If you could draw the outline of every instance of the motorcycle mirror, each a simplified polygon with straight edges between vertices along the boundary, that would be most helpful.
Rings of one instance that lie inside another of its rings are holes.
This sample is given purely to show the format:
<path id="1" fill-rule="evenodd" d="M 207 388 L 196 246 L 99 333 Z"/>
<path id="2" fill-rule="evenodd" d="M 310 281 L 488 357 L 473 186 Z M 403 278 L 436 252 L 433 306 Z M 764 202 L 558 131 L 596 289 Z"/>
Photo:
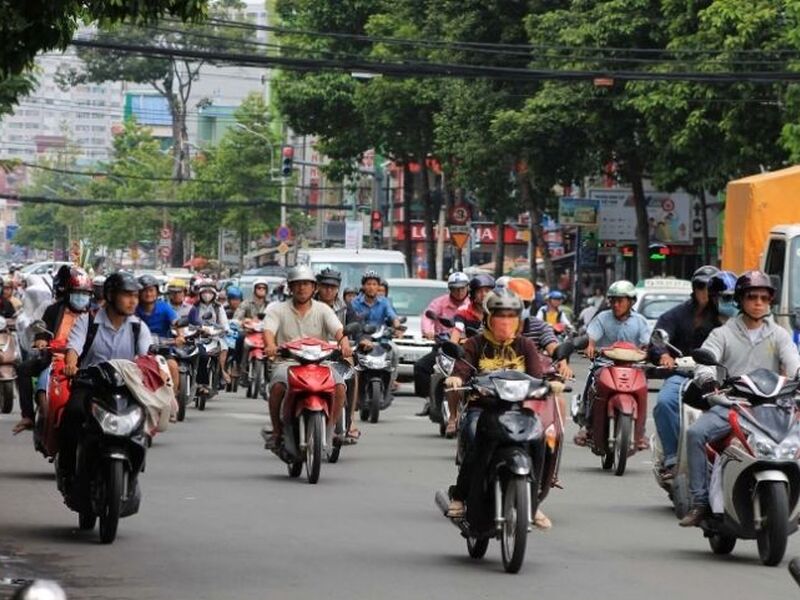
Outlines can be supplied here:
<path id="1" fill-rule="evenodd" d="M 694 350 L 691 355 L 695 362 L 702 365 L 709 366 L 718 366 L 718 362 L 716 358 L 712 352 L 703 348 L 699 348 Z"/>
<path id="2" fill-rule="evenodd" d="M 375 325 L 371 324 L 366 324 L 363 328 L 362 332 L 369 335 L 375 333 L 378 329 Z"/>
<path id="3" fill-rule="evenodd" d="M 448 328 L 453 328 L 455 325 L 454 320 L 448 318 L 442 317 L 438 319 L 442 325 Z"/>
<path id="4" fill-rule="evenodd" d="M 180 328 L 186 327 L 189 325 L 189 321 L 188 317 L 180 317 L 175 323 L 175 327 Z"/>
<path id="5" fill-rule="evenodd" d="M 361 332 L 362 328 L 361 324 L 357 322 L 353 322 L 345 326 L 343 330 L 344 335 L 351 337 L 357 335 Z"/>
<path id="6" fill-rule="evenodd" d="M 458 359 L 463 358 L 464 354 L 465 354 L 463 349 L 460 345 L 450 341 L 445 341 L 441 346 L 442 353 L 453 359 Z"/>
<path id="7" fill-rule="evenodd" d="M 654 330 L 651 335 L 650 341 L 651 345 L 658 349 L 662 349 L 666 347 L 669 342 L 670 338 L 669 334 L 663 329 L 659 328 Z"/>
<path id="8" fill-rule="evenodd" d="M 800 585 L 800 557 L 795 557 L 790 560 L 788 567 L 789 572 L 797 584 Z"/>
<path id="9" fill-rule="evenodd" d="M 48 334 L 52 336 L 53 334 L 46 327 L 46 323 L 42 320 L 37 320 L 32 322 L 30 326 L 31 329 L 34 334 Z"/>
<path id="10" fill-rule="evenodd" d="M 398 320 L 399 320 L 400 323 L 406 323 L 407 321 L 407 317 L 405 316 L 400 316 Z"/>
<path id="11" fill-rule="evenodd" d="M 558 361 L 568 359 L 575 350 L 575 345 L 571 340 L 567 340 L 557 346 L 553 353 L 552 357 L 553 361 Z"/>
<path id="12" fill-rule="evenodd" d="M 213 317 L 213 313 L 210 311 L 208 311 L 202 315 L 202 320 L 207 321 L 211 320 Z"/>
<path id="13" fill-rule="evenodd" d="M 583 350 L 587 348 L 589 343 L 589 339 L 588 335 L 584 335 L 576 336 L 572 341 L 575 350 Z"/>
<path id="14" fill-rule="evenodd" d="M 425 312 L 425 316 L 430 319 L 433 320 L 438 320 L 438 316 L 434 311 L 430 310 L 426 310 Z"/>
<path id="15" fill-rule="evenodd" d="M 796 330 L 800 329 L 800 311 L 798 311 L 793 314 L 792 320 L 792 324 L 795 330 Z"/>

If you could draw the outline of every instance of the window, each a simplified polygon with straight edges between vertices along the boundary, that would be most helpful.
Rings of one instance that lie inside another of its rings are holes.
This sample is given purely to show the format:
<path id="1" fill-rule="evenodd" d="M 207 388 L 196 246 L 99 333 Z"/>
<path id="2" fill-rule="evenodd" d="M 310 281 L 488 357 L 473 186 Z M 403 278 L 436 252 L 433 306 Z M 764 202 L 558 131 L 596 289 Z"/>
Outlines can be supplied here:
<path id="1" fill-rule="evenodd" d="M 783 285 L 786 248 L 786 242 L 781 239 L 771 239 L 769 245 L 765 265 L 765 271 L 771 278 L 776 277 Z M 780 288 L 775 297 L 775 303 L 780 303 Z"/>

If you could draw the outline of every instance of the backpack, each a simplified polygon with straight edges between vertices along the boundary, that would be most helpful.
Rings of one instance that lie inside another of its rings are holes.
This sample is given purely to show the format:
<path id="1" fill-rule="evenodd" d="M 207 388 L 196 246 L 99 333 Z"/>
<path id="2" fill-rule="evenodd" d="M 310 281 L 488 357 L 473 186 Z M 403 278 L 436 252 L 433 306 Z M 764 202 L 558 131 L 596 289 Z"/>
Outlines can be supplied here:
<path id="1" fill-rule="evenodd" d="M 79 364 L 84 360 L 92 346 L 98 330 L 99 325 L 95 320 L 95 315 L 88 313 L 89 323 L 83 350 L 79 358 Z M 131 322 L 134 339 L 134 354 L 138 356 L 140 348 L 138 348 L 142 322 L 140 321 Z"/>

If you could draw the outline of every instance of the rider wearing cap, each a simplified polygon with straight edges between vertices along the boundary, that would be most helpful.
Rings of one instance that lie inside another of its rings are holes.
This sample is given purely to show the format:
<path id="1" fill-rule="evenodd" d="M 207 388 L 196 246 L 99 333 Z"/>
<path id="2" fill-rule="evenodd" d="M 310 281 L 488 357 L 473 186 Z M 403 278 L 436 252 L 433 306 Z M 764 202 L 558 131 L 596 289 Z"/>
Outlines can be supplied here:
<path id="1" fill-rule="evenodd" d="M 767 275 L 759 271 L 748 271 L 741 275 L 735 285 L 734 296 L 741 312 L 722 326 L 712 331 L 701 347 L 710 352 L 727 371 L 727 376 L 731 378 L 739 377 L 760 368 L 783 374 L 788 377 L 797 377 L 800 369 L 800 356 L 790 334 L 770 319 L 771 305 L 776 291 Z M 698 526 L 708 515 L 709 475 L 706 452 L 706 443 L 728 436 L 731 430 L 728 418 L 729 408 L 714 405 L 691 425 L 687 433 L 689 477 L 689 489 L 692 499 L 692 508 L 679 523 L 683 527 Z M 693 391 L 712 392 L 718 387 L 716 367 L 697 366 L 694 379 L 687 392 L 687 398 Z"/>
<path id="2" fill-rule="evenodd" d="M 562 303 L 564 299 L 564 294 L 556 289 L 548 293 L 546 297 L 546 303 L 540 307 L 536 314 L 537 317 L 551 326 L 559 324 L 569 327 L 571 324 L 569 319 L 561 308 Z"/>
<path id="3" fill-rule="evenodd" d="M 330 268 L 326 268 L 316 275 L 317 285 L 317 291 L 315 299 L 325 303 L 333 309 L 343 326 L 347 323 L 347 319 L 348 307 L 343 300 L 339 298 L 339 289 L 341 285 L 342 276 L 339 271 Z"/>
<path id="4" fill-rule="evenodd" d="M 173 279 L 168 282 L 167 293 L 170 306 L 180 318 L 189 317 L 193 304 L 186 299 L 186 285 L 182 279 Z M 195 319 L 192 325 L 200 325 L 199 319 Z"/>
<path id="5" fill-rule="evenodd" d="M 224 306 L 225 311 L 229 321 L 234 319 L 235 314 L 243 302 L 243 291 L 238 287 L 232 285 L 226 288 L 227 301 Z"/>
<path id="6" fill-rule="evenodd" d="M 437 316 L 449 319 L 453 319 L 457 311 L 469 307 L 468 292 L 470 280 L 463 272 L 454 272 L 448 278 L 448 287 L 449 293 L 440 296 L 431 301 L 421 317 L 421 328 L 423 337 L 430 339 L 441 333 L 449 333 L 449 329 L 437 320 L 430 319 L 425 313 L 432 310 Z"/>
<path id="7" fill-rule="evenodd" d="M 716 305 L 711 301 L 709 288 L 710 280 L 721 272 L 715 266 L 707 265 L 696 270 L 692 277 L 692 295 L 686 302 L 672 308 L 660 316 L 654 328 L 663 330 L 668 334 L 670 345 L 675 347 L 684 356 L 689 356 L 692 351 L 701 346 L 713 329 L 721 325 Z M 674 374 L 665 379 L 652 412 L 664 453 L 663 465 L 667 476 L 675 464 L 678 444 L 680 413 L 680 390 L 686 379 L 684 375 Z M 676 365 L 675 359 L 678 355 L 668 348 L 650 347 L 650 361 L 672 371 Z"/>

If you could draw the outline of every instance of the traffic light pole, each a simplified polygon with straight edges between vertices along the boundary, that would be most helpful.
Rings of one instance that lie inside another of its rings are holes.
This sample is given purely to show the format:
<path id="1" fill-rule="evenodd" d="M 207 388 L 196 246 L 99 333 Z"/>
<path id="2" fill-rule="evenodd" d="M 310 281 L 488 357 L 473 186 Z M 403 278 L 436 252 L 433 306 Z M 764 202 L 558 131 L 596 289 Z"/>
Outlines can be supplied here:
<path id="1" fill-rule="evenodd" d="M 285 227 L 287 223 L 286 222 L 286 201 L 287 177 L 281 177 L 281 196 L 280 219 L 280 223 L 281 227 Z"/>

